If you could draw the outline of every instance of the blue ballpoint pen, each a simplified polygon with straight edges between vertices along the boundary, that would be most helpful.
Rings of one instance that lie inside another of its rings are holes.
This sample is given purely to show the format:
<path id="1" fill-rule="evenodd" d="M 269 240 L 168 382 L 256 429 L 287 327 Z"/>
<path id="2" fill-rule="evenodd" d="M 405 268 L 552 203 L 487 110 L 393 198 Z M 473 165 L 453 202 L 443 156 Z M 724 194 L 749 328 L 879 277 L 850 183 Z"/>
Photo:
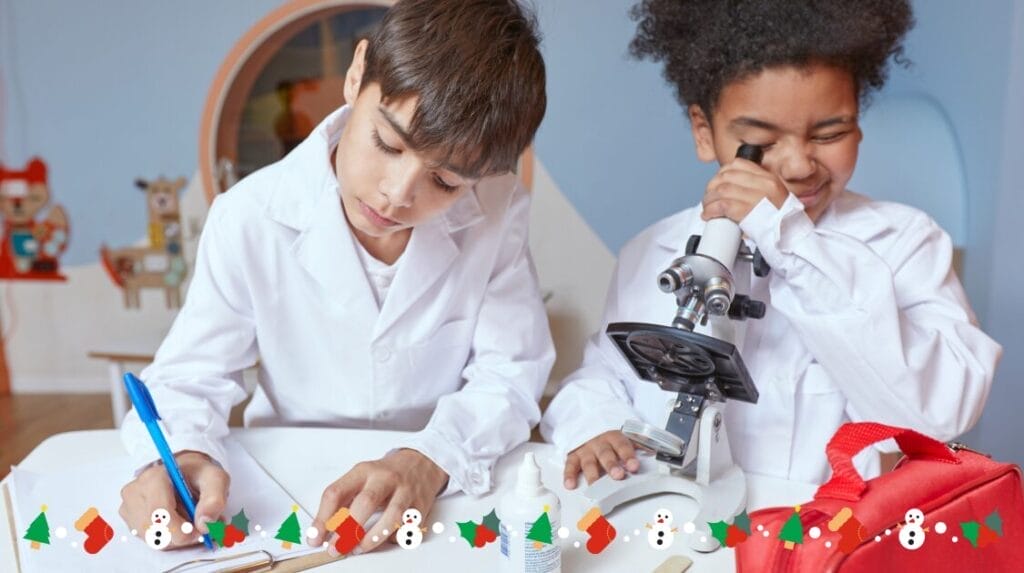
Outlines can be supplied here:
<path id="1" fill-rule="evenodd" d="M 151 436 L 174 486 L 186 509 L 190 520 L 195 521 L 195 504 L 175 459 L 158 424 L 160 417 L 157 411 L 151 395 L 144 383 L 129 372 L 124 375 L 124 382 L 129 396 L 141 420 L 145 425 Z M 203 534 L 203 541 L 207 548 L 214 549 L 208 534 Z"/>

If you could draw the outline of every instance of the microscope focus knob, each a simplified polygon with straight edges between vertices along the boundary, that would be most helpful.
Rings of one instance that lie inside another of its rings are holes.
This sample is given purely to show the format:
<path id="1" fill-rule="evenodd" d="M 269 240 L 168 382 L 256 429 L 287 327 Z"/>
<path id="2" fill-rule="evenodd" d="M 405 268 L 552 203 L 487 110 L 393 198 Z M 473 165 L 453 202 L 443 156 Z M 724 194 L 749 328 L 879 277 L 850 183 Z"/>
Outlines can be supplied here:
<path id="1" fill-rule="evenodd" d="M 766 307 L 765 303 L 750 298 L 746 295 L 737 295 L 733 300 L 728 312 L 729 317 L 735 320 L 744 320 L 748 318 L 759 319 L 763 318 L 766 312 Z"/>

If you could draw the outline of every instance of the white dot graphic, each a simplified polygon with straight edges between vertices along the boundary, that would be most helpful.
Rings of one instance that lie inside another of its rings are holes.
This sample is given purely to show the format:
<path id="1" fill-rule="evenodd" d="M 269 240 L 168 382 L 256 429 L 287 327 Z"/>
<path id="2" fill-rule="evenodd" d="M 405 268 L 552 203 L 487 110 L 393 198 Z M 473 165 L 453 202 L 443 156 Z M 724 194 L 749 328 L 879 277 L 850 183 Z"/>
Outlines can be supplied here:
<path id="1" fill-rule="evenodd" d="M 891 535 L 891 529 L 886 529 L 884 534 L 888 536 Z"/>
<path id="2" fill-rule="evenodd" d="M 630 535 L 629 537 L 628 535 L 624 537 L 624 542 L 628 543 L 630 540 Z"/>
<path id="3" fill-rule="evenodd" d="M 445 528 L 442 522 L 435 522 L 432 527 L 432 531 L 436 534 L 441 534 L 444 530 Z"/>
<path id="4" fill-rule="evenodd" d="M 634 535 L 638 537 L 640 534 L 640 533 L 638 529 L 635 529 L 633 533 Z"/>
<path id="5" fill-rule="evenodd" d="M 695 524 L 692 522 L 686 522 L 683 526 L 683 531 L 688 534 L 692 534 L 695 530 Z"/>
<path id="6" fill-rule="evenodd" d="M 379 536 L 375 535 L 372 537 L 372 541 L 376 543 L 377 542 L 379 541 Z"/>
<path id="7" fill-rule="evenodd" d="M 817 539 L 821 536 L 821 532 L 820 528 L 816 527 L 817 526 L 810 528 L 809 533 L 808 531 L 809 535 L 812 539 Z"/>
<path id="8" fill-rule="evenodd" d="M 267 536 L 266 531 L 261 531 L 260 533 L 261 537 L 265 538 Z"/>
<path id="9" fill-rule="evenodd" d="M 705 536 L 701 536 L 700 539 L 701 543 L 706 543 L 707 541 L 707 537 Z"/>
<path id="10" fill-rule="evenodd" d="M 325 548 L 327 548 L 329 546 L 329 542 L 325 541 L 322 543 L 322 547 Z"/>
<path id="11" fill-rule="evenodd" d="M 557 530 L 557 534 L 559 538 L 564 539 L 568 538 L 570 532 L 568 528 L 563 526 L 564 527 L 561 527 Z"/>
<path id="12" fill-rule="evenodd" d="M 574 545 L 575 548 L 579 548 L 581 544 L 580 543 L 579 541 L 575 541 L 573 545 Z"/>
<path id="13" fill-rule="evenodd" d="M 389 531 L 388 529 L 384 529 L 382 532 L 382 533 L 385 537 L 389 535 Z"/>
<path id="14" fill-rule="evenodd" d="M 762 532 L 764 537 L 769 537 L 769 531 L 766 530 Z"/>
<path id="15" fill-rule="evenodd" d="M 65 527 L 61 526 L 57 528 L 56 527 L 55 533 L 56 537 L 60 539 L 66 538 L 67 534 L 67 530 Z"/>
<path id="16" fill-rule="evenodd" d="M 947 530 L 947 525 L 943 522 L 938 522 L 935 526 L 935 531 L 939 534 L 944 534 Z"/>
<path id="17" fill-rule="evenodd" d="M 756 528 L 758 532 L 759 531 L 763 531 L 764 530 L 764 526 L 762 524 L 758 524 Z"/>
<path id="18" fill-rule="evenodd" d="M 953 543 L 957 543 L 958 542 L 958 538 L 957 536 L 953 536 L 951 539 L 951 540 Z"/>
<path id="19" fill-rule="evenodd" d="M 137 530 L 136 529 L 132 529 L 131 531 L 131 535 L 134 536 L 138 535 L 137 534 Z"/>
<path id="20" fill-rule="evenodd" d="M 876 536 L 875 539 L 876 542 L 880 542 L 881 540 L 881 536 Z"/>
<path id="21" fill-rule="evenodd" d="M 314 526 L 309 526 L 306 531 L 306 537 L 310 539 L 314 539 L 318 536 L 319 532 L 318 528 Z"/>
<path id="22" fill-rule="evenodd" d="M 825 547 L 827 548 L 831 548 L 832 544 L 831 541 L 826 541 L 825 543 Z"/>
<path id="23" fill-rule="evenodd" d="M 254 526 L 254 531 L 259 532 L 263 529 L 262 528 L 261 525 L 258 524 Z"/>
<path id="24" fill-rule="evenodd" d="M 193 532 L 194 528 L 193 524 L 190 522 L 184 522 L 181 526 L 181 530 L 185 535 L 189 534 Z"/>

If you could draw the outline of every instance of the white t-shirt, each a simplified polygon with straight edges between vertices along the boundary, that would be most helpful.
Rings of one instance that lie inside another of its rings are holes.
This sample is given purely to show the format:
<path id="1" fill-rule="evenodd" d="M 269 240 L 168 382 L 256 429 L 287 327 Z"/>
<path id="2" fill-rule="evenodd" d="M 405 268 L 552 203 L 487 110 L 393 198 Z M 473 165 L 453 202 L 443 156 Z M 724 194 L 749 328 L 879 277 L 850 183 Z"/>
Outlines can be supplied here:
<path id="1" fill-rule="evenodd" d="M 356 246 L 357 254 L 360 260 L 379 307 L 383 307 L 384 302 L 391 285 L 397 273 L 402 257 L 400 256 L 393 264 L 389 265 L 372 256 L 354 236 L 353 241 Z"/>

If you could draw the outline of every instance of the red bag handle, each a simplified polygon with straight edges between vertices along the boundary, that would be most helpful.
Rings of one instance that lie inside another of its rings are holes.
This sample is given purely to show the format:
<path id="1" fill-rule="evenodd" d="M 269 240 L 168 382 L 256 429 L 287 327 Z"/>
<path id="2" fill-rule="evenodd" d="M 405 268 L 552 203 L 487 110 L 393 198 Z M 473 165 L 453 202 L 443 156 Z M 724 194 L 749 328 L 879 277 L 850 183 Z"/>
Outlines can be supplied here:
<path id="1" fill-rule="evenodd" d="M 962 463 L 944 443 L 909 429 L 889 426 L 872 422 L 844 423 L 827 444 L 826 453 L 832 469 L 832 477 L 816 491 L 815 499 L 828 498 L 852 501 L 859 501 L 868 486 L 853 465 L 852 458 L 863 449 L 873 444 L 893 437 L 902 451 L 910 458 L 938 461 L 955 464 Z"/>

